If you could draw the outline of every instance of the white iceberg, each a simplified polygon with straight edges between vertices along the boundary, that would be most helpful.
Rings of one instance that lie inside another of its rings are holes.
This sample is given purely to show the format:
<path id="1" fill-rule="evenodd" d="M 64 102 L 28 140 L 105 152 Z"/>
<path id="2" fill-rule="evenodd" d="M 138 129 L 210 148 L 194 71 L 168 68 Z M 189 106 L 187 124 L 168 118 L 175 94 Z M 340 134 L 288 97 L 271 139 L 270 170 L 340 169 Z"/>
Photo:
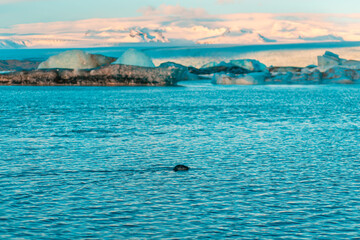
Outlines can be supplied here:
<path id="1" fill-rule="evenodd" d="M 55 68 L 72 69 L 90 69 L 99 67 L 104 65 L 108 65 L 115 60 L 112 58 L 101 55 L 96 55 L 87 53 L 81 50 L 70 50 L 61 53 L 57 55 L 52 56 L 47 60 L 41 63 L 38 67 L 38 69 L 51 69 Z"/>
<path id="2" fill-rule="evenodd" d="M 154 63 L 152 62 L 151 58 L 144 53 L 135 49 L 129 49 L 123 53 L 122 56 L 117 59 L 113 64 L 117 64 L 130 65 L 144 67 L 155 67 Z"/>
<path id="3" fill-rule="evenodd" d="M 338 55 L 329 51 L 326 51 L 324 55 L 320 56 L 317 57 L 319 69 L 326 70 L 330 68 L 338 65 L 342 65 L 343 62 L 347 60 L 343 59 L 341 59 Z"/>
<path id="4" fill-rule="evenodd" d="M 348 60 L 344 62 L 343 62 L 342 66 L 348 69 L 354 69 L 359 70 L 360 68 L 360 61 L 354 60 Z"/>
<path id="5" fill-rule="evenodd" d="M 13 72 L 14 71 L 0 71 L 0 74 L 5 74 Z"/>
<path id="6" fill-rule="evenodd" d="M 360 61 L 352 60 L 348 60 L 338 57 L 340 56 L 336 54 L 328 51 L 327 50 L 323 56 L 318 56 L 318 65 L 320 70 L 325 71 L 335 67 L 340 66 L 343 68 L 350 69 L 356 69 L 354 70 L 360 69 Z"/>

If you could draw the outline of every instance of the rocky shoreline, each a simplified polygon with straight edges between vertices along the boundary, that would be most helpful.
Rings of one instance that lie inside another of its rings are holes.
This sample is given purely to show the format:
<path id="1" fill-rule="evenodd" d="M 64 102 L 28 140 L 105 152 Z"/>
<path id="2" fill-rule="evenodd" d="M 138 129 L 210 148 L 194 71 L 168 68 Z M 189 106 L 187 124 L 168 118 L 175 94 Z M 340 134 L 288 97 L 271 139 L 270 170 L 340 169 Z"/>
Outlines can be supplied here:
<path id="1" fill-rule="evenodd" d="M 0 85 L 43 86 L 174 86 L 179 81 L 179 77 L 182 73 L 182 70 L 174 68 L 153 68 L 124 65 L 117 65 L 110 65 L 94 69 L 83 70 L 63 69 L 42 69 L 30 71 L 11 72 L 11 73 L 0 74 Z"/>
<path id="2" fill-rule="evenodd" d="M 199 68 L 185 66 L 172 62 L 162 63 L 159 67 L 155 67 L 150 58 L 143 53 L 130 49 L 123 54 L 118 60 L 106 56 L 89 54 L 78 50 L 68 51 L 51 57 L 46 61 L 41 63 L 25 61 L 15 61 L 13 66 L 8 65 L 8 70 L 14 69 L 22 69 L 11 72 L 3 72 L 0 76 L 0 85 L 59 86 L 175 86 L 180 81 L 186 81 L 207 79 L 218 85 L 234 85 L 297 84 L 360 84 L 360 61 L 342 59 L 336 54 L 328 52 L 318 58 L 318 66 L 298 67 L 285 66 L 281 67 L 266 66 L 262 63 L 253 59 L 246 59 L 232 60 L 228 62 L 210 62 Z M 37 64 L 39 69 L 33 70 Z"/>

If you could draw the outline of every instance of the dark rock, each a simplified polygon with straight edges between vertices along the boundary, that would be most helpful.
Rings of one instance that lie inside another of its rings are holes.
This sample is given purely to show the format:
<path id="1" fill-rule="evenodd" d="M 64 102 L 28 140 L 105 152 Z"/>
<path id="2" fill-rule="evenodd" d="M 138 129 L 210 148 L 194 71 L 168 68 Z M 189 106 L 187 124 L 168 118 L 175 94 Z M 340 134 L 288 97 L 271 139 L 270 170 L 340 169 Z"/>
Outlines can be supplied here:
<path id="1" fill-rule="evenodd" d="M 41 62 L 36 61 L 24 60 L 0 60 L 0 71 L 15 71 L 32 70 L 36 69 L 40 63 Z"/>
<path id="2" fill-rule="evenodd" d="M 308 74 L 308 80 L 313 82 L 316 83 L 321 83 L 322 79 L 322 73 L 317 69 L 315 69 L 315 70 Z"/>
<path id="3" fill-rule="evenodd" d="M 288 84 L 290 83 L 292 78 L 294 75 L 294 73 L 292 72 L 273 72 L 271 78 L 267 79 L 268 84 L 269 83 L 278 84 Z"/>
<path id="4" fill-rule="evenodd" d="M 291 72 L 293 73 L 298 72 L 302 72 L 300 71 L 304 68 L 298 67 L 271 67 L 268 69 L 271 73 L 280 72 Z"/>
<path id="5" fill-rule="evenodd" d="M 343 68 L 340 66 L 336 66 L 331 68 L 322 73 L 322 79 L 327 82 L 330 83 L 354 83 L 354 81 L 360 80 L 360 70 Z"/>
<path id="6" fill-rule="evenodd" d="M 190 67 L 188 68 L 189 72 L 198 75 L 204 75 L 218 73 L 222 73 L 241 74 L 249 73 L 252 72 L 244 68 L 233 65 L 229 66 L 218 66 L 203 68 L 198 69 L 193 67 Z"/>
<path id="7" fill-rule="evenodd" d="M 179 171 L 188 171 L 190 168 L 184 165 L 179 165 L 175 166 L 173 170 L 176 172 Z"/>
<path id="8" fill-rule="evenodd" d="M 90 70 L 54 69 L 15 72 L 0 75 L 0 85 L 27 85 L 50 86 L 66 85 L 83 86 L 172 86 L 182 79 L 178 76 L 182 76 L 182 71 L 179 69 L 153 68 L 124 65 L 110 65 L 108 66 L 102 67 Z"/>

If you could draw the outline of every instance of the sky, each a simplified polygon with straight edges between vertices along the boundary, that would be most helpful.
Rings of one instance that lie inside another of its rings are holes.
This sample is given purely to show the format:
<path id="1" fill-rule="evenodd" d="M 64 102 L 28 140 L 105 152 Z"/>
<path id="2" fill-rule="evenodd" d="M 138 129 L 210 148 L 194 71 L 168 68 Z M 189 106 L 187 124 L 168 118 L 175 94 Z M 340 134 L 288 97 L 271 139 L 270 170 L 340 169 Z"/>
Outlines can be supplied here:
<path id="1" fill-rule="evenodd" d="M 199 12 L 211 15 L 241 13 L 342 13 L 347 14 L 360 12 L 360 0 L 296 0 L 298 1 L 290 0 L 183 0 L 179 1 L 173 0 L 93 0 L 0 0 L 0 28 L 7 28 L 17 24 L 36 23 L 43 23 L 59 21 L 70 21 L 94 18 L 113 18 L 134 17 L 152 13 L 161 6 L 171 6 L 180 9 L 190 9 Z"/>

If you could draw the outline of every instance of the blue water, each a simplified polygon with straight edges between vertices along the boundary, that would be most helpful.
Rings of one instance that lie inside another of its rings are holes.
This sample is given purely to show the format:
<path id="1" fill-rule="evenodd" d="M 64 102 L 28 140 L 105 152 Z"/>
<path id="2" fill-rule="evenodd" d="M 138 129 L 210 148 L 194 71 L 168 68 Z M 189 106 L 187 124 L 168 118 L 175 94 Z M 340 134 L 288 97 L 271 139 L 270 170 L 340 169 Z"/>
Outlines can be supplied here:
<path id="1" fill-rule="evenodd" d="M 253 239 L 348 239 L 360 236 L 360 88 L 356 86 L 213 86 L 209 83 L 187 83 L 181 87 L 0 87 L 0 239 Z M 186 164 L 192 168 L 187 172 L 173 172 L 171 168 L 177 164 Z"/>

